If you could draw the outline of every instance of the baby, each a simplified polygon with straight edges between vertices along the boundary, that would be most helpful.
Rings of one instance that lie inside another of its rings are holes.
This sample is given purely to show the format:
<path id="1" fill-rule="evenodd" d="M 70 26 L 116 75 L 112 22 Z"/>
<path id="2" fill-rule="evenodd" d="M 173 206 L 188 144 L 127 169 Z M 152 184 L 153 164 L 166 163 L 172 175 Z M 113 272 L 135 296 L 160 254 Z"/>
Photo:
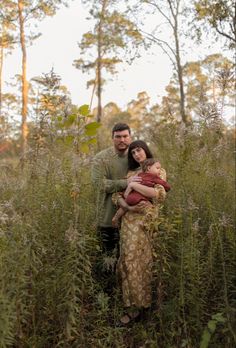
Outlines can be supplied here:
<path id="1" fill-rule="evenodd" d="M 165 181 L 160 178 L 160 174 L 161 166 L 159 162 L 152 158 L 150 158 L 145 160 L 142 164 L 142 171 L 137 175 L 142 178 L 141 184 L 149 187 L 153 187 L 157 184 L 162 185 L 167 193 L 170 189 L 170 185 Z M 127 187 L 123 195 L 123 197 L 128 205 L 131 206 L 138 204 L 141 201 L 151 201 L 151 199 L 136 191 L 131 187 L 132 183 L 127 186 Z M 117 227 L 119 223 L 119 219 L 125 214 L 125 210 L 123 208 L 119 208 L 112 220 L 113 227 Z"/>

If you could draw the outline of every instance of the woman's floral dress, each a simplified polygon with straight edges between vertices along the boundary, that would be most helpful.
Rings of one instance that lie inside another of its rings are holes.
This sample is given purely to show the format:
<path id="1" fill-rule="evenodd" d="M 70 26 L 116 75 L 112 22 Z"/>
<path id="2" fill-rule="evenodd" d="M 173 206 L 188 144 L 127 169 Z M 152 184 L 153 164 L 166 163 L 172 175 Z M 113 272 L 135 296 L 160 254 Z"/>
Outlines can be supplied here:
<path id="1" fill-rule="evenodd" d="M 159 204 L 164 201 L 166 194 L 165 189 L 160 185 L 155 185 L 155 188 L 157 195 L 152 201 L 152 205 L 141 212 L 135 212 L 127 211 L 122 218 L 120 233 L 120 256 L 117 265 L 117 272 L 121 279 L 124 306 L 128 307 L 132 306 L 148 308 L 151 304 L 152 296 L 151 282 L 152 284 L 152 265 L 153 261 L 152 252 L 152 235 L 151 231 L 148 227 L 148 223 L 152 218 L 158 218 Z M 164 169 L 161 169 L 161 179 L 166 180 L 166 173 Z M 129 172 L 127 177 L 137 174 L 137 170 L 136 172 Z M 116 204 L 119 197 L 114 195 L 113 200 Z"/>

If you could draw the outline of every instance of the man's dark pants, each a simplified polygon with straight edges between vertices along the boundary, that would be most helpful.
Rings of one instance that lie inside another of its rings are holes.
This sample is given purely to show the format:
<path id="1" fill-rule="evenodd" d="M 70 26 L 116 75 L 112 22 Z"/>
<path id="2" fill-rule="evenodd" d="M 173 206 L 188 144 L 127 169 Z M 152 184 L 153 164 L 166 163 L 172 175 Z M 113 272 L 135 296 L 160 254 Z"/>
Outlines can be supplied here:
<path id="1" fill-rule="evenodd" d="M 100 258 L 100 262 L 94 267 L 96 267 L 95 276 L 105 292 L 109 295 L 111 295 L 116 285 L 116 275 L 115 273 L 116 263 L 119 256 L 119 229 L 111 227 L 106 227 L 98 226 L 97 233 L 100 245 L 101 252 L 103 257 Z M 106 258 L 111 258 L 110 262 L 114 260 L 114 264 L 109 262 L 107 263 L 114 266 L 112 267 L 106 267 Z"/>
<path id="2" fill-rule="evenodd" d="M 118 250 L 119 246 L 119 231 L 117 228 L 109 227 L 105 227 L 99 226 L 98 229 L 98 236 L 100 243 L 101 248 L 104 253 L 112 254 L 115 248 L 117 247 Z"/>

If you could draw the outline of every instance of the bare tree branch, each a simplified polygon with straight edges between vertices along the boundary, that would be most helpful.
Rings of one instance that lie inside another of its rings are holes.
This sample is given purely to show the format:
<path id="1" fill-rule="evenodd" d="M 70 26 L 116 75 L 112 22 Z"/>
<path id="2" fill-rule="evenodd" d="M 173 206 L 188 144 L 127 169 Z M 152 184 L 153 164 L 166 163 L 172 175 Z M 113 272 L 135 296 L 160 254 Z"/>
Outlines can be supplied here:
<path id="1" fill-rule="evenodd" d="M 161 9 L 157 4 L 150 1 L 148 1 L 148 5 L 149 4 L 155 7 L 160 13 L 168 22 L 171 26 L 172 28 L 174 27 L 173 24 L 170 19 Z"/>
<path id="2" fill-rule="evenodd" d="M 145 36 L 146 34 L 147 39 L 149 39 L 151 41 L 158 43 L 165 53 L 166 53 L 173 64 L 174 65 L 176 65 L 175 62 L 168 51 L 163 47 L 163 44 L 166 45 L 173 55 L 176 56 L 176 54 L 172 47 L 165 41 L 158 38 L 152 34 L 146 32 L 142 30 L 141 31 Z"/>
<path id="3" fill-rule="evenodd" d="M 234 41 L 236 44 L 236 38 L 235 38 L 224 32 L 217 27 L 215 27 L 216 31 L 221 35 L 229 39 L 230 40 Z"/>

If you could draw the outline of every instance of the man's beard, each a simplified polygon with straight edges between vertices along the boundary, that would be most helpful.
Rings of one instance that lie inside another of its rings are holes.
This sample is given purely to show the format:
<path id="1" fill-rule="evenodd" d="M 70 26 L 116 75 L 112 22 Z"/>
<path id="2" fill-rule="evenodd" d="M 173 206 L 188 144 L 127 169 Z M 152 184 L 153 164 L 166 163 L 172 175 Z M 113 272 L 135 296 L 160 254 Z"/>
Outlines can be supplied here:
<path id="1" fill-rule="evenodd" d="M 124 153 L 128 151 L 128 149 L 129 145 L 125 145 L 124 143 L 125 147 L 119 148 L 120 147 L 116 147 L 116 150 L 120 153 Z"/>

